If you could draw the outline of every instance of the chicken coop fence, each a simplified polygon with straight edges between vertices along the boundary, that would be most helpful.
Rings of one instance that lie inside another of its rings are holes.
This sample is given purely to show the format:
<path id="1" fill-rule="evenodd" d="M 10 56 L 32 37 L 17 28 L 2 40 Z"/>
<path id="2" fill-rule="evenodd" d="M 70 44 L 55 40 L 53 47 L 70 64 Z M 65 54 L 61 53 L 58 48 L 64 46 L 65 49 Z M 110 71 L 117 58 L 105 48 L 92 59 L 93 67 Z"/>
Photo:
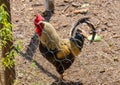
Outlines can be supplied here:
<path id="1" fill-rule="evenodd" d="M 45 61 L 42 57 L 44 56 L 39 56 L 42 54 L 37 49 L 39 48 L 39 44 L 38 35 L 35 33 L 33 31 L 34 26 L 29 24 L 33 24 L 29 21 L 31 19 L 30 17 L 26 17 L 34 14 L 34 12 L 31 12 L 32 10 L 32 8 L 28 5 L 24 4 L 25 0 L 21 0 L 20 3 L 16 3 L 19 5 L 17 7 L 16 4 L 14 1 L 15 0 L 12 0 L 9 2 L 11 6 L 11 12 L 10 12 L 13 25 L 13 34 L 15 42 L 15 43 L 20 40 L 23 42 L 23 49 L 18 51 L 21 57 L 16 57 L 16 63 L 19 63 L 17 64 L 16 65 L 16 74 L 17 72 L 15 84 L 18 85 L 51 85 L 49 84 L 54 85 L 82 85 L 82 83 L 78 82 L 74 82 L 62 80 L 60 84 L 59 81 L 59 74 L 58 77 L 53 73 L 49 72 L 50 67 L 48 67 L 50 63 L 48 61 L 47 64 L 48 64 L 46 68 L 44 68 L 44 65 L 46 65 L 46 58 Z M 70 59 L 65 56 L 65 58 L 61 60 L 62 59 L 57 59 L 52 51 L 47 48 L 48 50 L 49 51 L 45 53 L 47 54 L 48 52 L 52 52 L 50 53 L 55 57 L 53 57 L 55 61 L 59 62 L 61 64 L 63 71 L 64 69 L 64 65 L 62 65 L 62 62 L 67 62 L 71 64 L 73 63 L 73 59 L 74 58 Z M 77 67 L 79 70 L 79 66 L 85 69 L 89 72 L 89 69 L 85 67 L 81 61 L 79 60 L 77 61 L 79 62 Z M 30 63 L 36 67 L 38 71 L 33 71 L 34 69 L 37 70 L 31 66 Z M 22 4 L 23 2 L 23 5 L 20 9 L 19 7 L 20 5 L 18 4 Z M 52 82 L 52 84 L 51 83 L 52 79 L 54 79 L 55 79 L 55 82 Z M 27 10 L 26 8 L 27 6 L 31 8 Z M 30 13 L 30 14 L 27 15 L 27 12 L 30 11 Z M 53 78 L 51 79 L 45 77 L 51 77 Z M 49 39 L 50 41 L 54 42 L 53 40 Z M 41 80 L 39 81 L 35 81 L 39 79 Z M 83 47 L 79 47 L 80 49 Z M 39 57 L 38 59 L 35 57 Z M 47 67 L 49 68 L 47 71 Z M 45 32 L 44 32 L 45 34 L 47 33 Z M 33 84 L 30 84 L 31 82 Z M 46 18 L 49 19 L 51 18 Z M 41 64 L 39 63 L 42 62 Z M 25 64 L 28 63 L 30 64 Z M 30 66 L 25 66 L 28 65 Z M 56 71 L 55 68 L 54 70 Z M 29 72 L 32 71 L 34 72 Z M 69 71 L 68 74 L 69 76 Z M 41 76 L 36 76 L 39 75 Z M 27 16 L 25 16 L 26 14 Z M 28 18 L 29 20 L 27 20 Z M 48 19 L 47 21 L 49 21 Z M 32 26 L 32 30 L 31 28 Z M 25 42 L 26 40 L 26 44 Z M 65 54 L 64 52 L 63 54 Z M 73 67 L 72 69 L 74 69 Z M 40 73 L 39 71 L 40 69 Z M 72 74 L 71 72 L 70 74 Z M 43 78 L 42 76 L 43 74 Z M 46 80 L 48 79 L 48 81 Z M 30 83 L 28 83 L 29 81 Z M 28 26 L 29 25 L 31 26 Z M 74 47 L 73 48 L 74 50 Z M 27 62 L 28 61 L 30 62 Z M 59 65 L 58 66 L 59 68 Z M 42 78 L 39 78 L 40 77 Z"/>
<path id="2" fill-rule="evenodd" d="M 60 76 L 57 72 L 53 65 L 49 62 L 47 60 L 39 50 L 39 45 L 40 43 L 38 39 L 38 35 L 35 33 L 34 24 L 33 25 L 34 20 L 34 16 L 37 12 L 38 11 L 43 10 L 44 6 L 44 0 L 20 0 L 22 1 L 14 0 L 10 0 L 11 8 L 11 17 L 13 25 L 13 29 L 14 43 L 15 43 L 20 40 L 22 41 L 22 48 L 19 52 L 20 56 L 19 54 L 16 58 L 15 56 L 16 64 L 16 78 L 15 85 L 84 85 L 80 82 L 83 81 L 88 81 L 84 79 L 87 79 L 92 80 L 88 77 L 90 76 L 95 82 L 101 82 L 101 80 L 103 80 L 98 78 L 106 71 L 104 69 L 100 69 L 100 65 L 94 64 L 95 63 L 97 59 L 97 58 L 93 51 L 92 53 L 92 57 L 87 57 L 88 54 L 89 56 L 89 52 L 87 53 L 88 50 L 79 55 L 75 58 L 74 63 L 72 60 L 65 57 L 64 59 L 58 59 L 55 57 L 53 57 L 55 61 L 58 61 L 61 65 L 62 66 L 62 63 L 60 62 L 67 62 L 69 61 L 74 64 L 72 64 L 65 72 L 63 79 L 60 84 L 59 77 Z M 50 48 L 46 48 L 51 55 L 56 56 L 52 51 L 48 49 Z M 97 76 L 92 76 L 96 73 L 96 69 L 99 69 L 100 71 Z M 112 61 L 114 61 L 110 58 L 106 57 L 105 59 L 111 62 Z M 46 19 L 51 19 L 49 18 L 55 15 L 47 14 L 51 16 L 44 18 Z M 85 43 L 84 45 L 87 45 L 86 48 L 89 48 L 89 45 Z M 38 5 L 38 1 L 42 3 Z M 62 36 L 63 36 L 62 32 L 61 35 Z M 90 61 L 95 60 L 92 62 Z M 106 44 L 105 44 L 106 46 L 108 45 Z M 100 56 L 102 55 L 100 54 L 99 54 Z M 91 63 L 91 65 L 88 64 Z M 61 68 L 65 69 L 64 68 L 64 67 Z M 104 67 L 106 66 L 105 64 Z"/>

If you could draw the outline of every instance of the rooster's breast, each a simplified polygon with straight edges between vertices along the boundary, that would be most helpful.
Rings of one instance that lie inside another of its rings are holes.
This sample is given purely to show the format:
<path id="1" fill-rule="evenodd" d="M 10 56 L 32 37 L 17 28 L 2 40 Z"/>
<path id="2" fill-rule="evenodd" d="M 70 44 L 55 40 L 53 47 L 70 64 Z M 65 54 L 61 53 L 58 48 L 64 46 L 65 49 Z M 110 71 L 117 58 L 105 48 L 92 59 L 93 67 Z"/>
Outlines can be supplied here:
<path id="1" fill-rule="evenodd" d="M 67 69 L 71 66 L 74 61 L 74 57 L 75 58 L 73 54 L 71 52 L 70 54 L 65 56 L 65 54 L 62 59 L 58 59 L 57 54 L 60 52 L 56 49 L 52 50 L 48 48 L 41 43 L 39 45 L 39 49 L 43 56 L 44 57 L 51 63 L 55 66 L 57 71 L 58 71 L 59 74 L 61 74 Z"/>

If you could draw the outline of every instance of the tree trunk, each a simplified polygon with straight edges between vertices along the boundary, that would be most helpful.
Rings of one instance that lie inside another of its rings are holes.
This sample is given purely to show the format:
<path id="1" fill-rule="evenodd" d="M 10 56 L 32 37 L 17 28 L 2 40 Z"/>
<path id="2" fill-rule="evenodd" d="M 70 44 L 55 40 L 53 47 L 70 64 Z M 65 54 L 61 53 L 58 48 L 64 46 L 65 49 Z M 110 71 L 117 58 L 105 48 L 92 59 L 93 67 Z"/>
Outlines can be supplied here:
<path id="1" fill-rule="evenodd" d="M 4 85 L 13 85 L 14 83 L 15 78 L 16 79 L 15 69 L 15 65 L 11 66 L 13 67 L 5 67 L 4 74 Z M 7 41 L 8 45 L 7 43 L 7 46 L 2 48 L 2 57 L 6 57 L 6 55 L 5 54 L 9 52 L 11 49 L 10 47 L 14 44 L 10 41 Z"/>
<path id="2" fill-rule="evenodd" d="M 3 84 L 1 76 L 1 71 L 0 73 L 0 85 L 4 85 Z"/>
<path id="3" fill-rule="evenodd" d="M 4 73 L 4 85 L 13 85 L 14 83 L 15 78 L 16 80 L 15 68 L 15 64 L 14 66 L 10 68 L 6 67 L 5 66 Z M 11 47 L 13 46 L 13 42 L 11 41 L 7 41 L 7 46 L 3 47 L 2 50 L 2 57 L 4 57 L 5 59 L 6 55 L 5 54 L 11 51 L 12 48 Z M 0 0 L 0 5 L 3 4 L 5 4 L 7 6 L 6 10 L 9 14 L 10 15 L 9 18 L 9 22 L 11 22 L 11 18 L 10 9 L 10 0 Z"/>

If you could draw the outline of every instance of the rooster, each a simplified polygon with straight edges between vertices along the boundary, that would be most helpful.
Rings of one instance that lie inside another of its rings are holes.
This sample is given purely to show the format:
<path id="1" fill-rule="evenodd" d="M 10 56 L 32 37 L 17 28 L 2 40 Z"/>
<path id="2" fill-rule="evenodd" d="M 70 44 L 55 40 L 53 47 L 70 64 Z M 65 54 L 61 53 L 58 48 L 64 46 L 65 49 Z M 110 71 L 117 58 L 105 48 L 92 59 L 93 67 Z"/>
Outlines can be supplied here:
<path id="1" fill-rule="evenodd" d="M 57 33 L 55 29 L 50 23 L 45 21 L 45 20 L 41 15 L 37 14 L 35 20 L 34 18 L 34 22 L 36 29 L 36 33 L 38 34 L 39 42 L 39 49 L 43 56 L 51 63 L 56 67 L 57 72 L 61 75 L 60 78 L 61 79 L 63 79 L 64 73 L 64 71 L 70 67 L 74 61 L 76 56 L 78 56 L 80 53 L 83 47 L 84 41 L 86 37 L 87 39 L 87 34 L 83 31 L 79 29 L 76 29 L 77 26 L 82 23 L 87 23 L 90 28 L 92 28 L 93 34 L 92 40 L 91 42 L 93 41 L 96 33 L 93 25 L 89 23 L 89 18 L 85 18 L 79 19 L 77 23 L 76 23 L 71 31 L 71 37 L 67 39 L 62 39 Z"/>

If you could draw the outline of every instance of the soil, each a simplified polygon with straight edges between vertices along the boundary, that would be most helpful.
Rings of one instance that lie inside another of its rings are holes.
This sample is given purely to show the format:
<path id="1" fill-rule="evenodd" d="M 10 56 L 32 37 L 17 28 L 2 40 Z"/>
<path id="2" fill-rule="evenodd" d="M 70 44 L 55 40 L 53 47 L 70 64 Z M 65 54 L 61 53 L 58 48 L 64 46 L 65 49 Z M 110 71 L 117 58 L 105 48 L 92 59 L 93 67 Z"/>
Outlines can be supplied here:
<path id="1" fill-rule="evenodd" d="M 77 57 L 76 58 L 72 66 L 68 69 L 65 72 L 64 80 L 62 81 L 61 85 L 120 85 L 120 31 L 120 0 L 55 0 L 55 10 L 49 22 L 54 26 L 58 34 L 63 38 L 68 38 L 71 28 L 78 19 L 85 17 L 90 17 L 90 21 L 95 27 L 97 31 L 97 34 L 102 38 L 100 42 L 95 42 L 91 44 L 88 40 L 86 40 L 83 48 L 81 54 Z M 16 78 L 15 85 L 59 85 L 58 81 L 57 81 L 60 75 L 56 72 L 55 67 L 51 64 L 44 58 L 43 57 L 39 51 L 38 46 L 38 42 L 37 37 L 35 33 L 35 27 L 33 22 L 36 14 L 38 13 L 42 14 L 45 10 L 44 4 L 44 0 L 11 0 L 11 12 L 13 27 L 13 36 L 14 34 L 15 43 L 20 40 L 22 43 L 21 55 L 15 57 L 16 59 Z M 85 25 L 81 25 L 82 29 L 87 30 Z M 77 11 L 82 10 L 82 13 Z"/>

